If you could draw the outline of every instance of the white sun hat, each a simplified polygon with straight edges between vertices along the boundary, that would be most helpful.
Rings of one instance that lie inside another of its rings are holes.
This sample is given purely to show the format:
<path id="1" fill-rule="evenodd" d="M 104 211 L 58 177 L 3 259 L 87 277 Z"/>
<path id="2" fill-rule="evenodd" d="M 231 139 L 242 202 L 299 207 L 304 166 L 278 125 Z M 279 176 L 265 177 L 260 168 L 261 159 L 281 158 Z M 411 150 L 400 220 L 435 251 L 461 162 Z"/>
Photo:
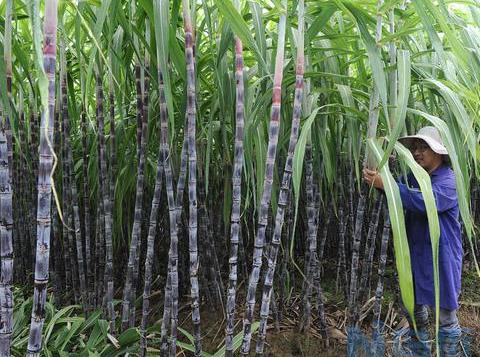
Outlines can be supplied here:
<path id="1" fill-rule="evenodd" d="M 438 130 L 432 126 L 426 126 L 421 128 L 416 135 L 412 135 L 399 138 L 400 142 L 409 148 L 410 148 L 414 139 L 419 139 L 424 140 L 435 153 L 443 155 L 448 155 L 447 150 L 443 144 L 441 137 Z"/>

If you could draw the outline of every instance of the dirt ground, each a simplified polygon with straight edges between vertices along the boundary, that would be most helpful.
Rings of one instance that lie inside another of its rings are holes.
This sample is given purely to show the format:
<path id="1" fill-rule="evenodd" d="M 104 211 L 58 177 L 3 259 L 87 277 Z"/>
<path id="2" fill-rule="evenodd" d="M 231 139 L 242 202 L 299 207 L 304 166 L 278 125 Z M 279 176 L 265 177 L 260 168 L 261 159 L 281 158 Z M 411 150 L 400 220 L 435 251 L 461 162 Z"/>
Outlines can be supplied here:
<path id="1" fill-rule="evenodd" d="M 341 294 L 335 293 L 334 282 L 326 281 L 324 295 L 329 338 L 327 347 L 318 330 L 318 321 L 314 318 L 310 330 L 305 333 L 299 333 L 298 327 L 302 311 L 302 301 L 300 296 L 292 297 L 289 305 L 285 306 L 283 318 L 277 325 L 271 318 L 269 322 L 265 350 L 265 356 L 291 357 L 296 356 L 316 356 L 321 357 L 346 356 L 347 346 L 346 326 L 347 316 L 346 304 Z M 480 357 L 480 291 L 479 287 L 480 279 L 474 274 L 464 273 L 462 285 L 461 305 L 458 315 L 461 326 L 469 332 L 465 339 L 470 345 L 470 357 Z M 215 354 L 224 344 L 224 338 L 225 318 L 223 309 L 203 304 L 201 309 L 202 343 L 203 350 L 207 352 L 206 356 Z M 385 356 L 396 356 L 393 352 L 393 342 L 396 331 L 408 324 L 403 314 L 396 306 L 392 285 L 385 292 L 382 304 L 382 318 L 385 325 L 385 339 L 386 351 Z M 368 340 L 371 335 L 371 321 L 374 298 L 371 298 L 360 310 L 360 320 L 363 334 Z M 192 331 L 190 307 L 185 301 L 180 310 L 179 326 L 188 331 Z M 243 303 L 240 302 L 237 308 L 235 334 L 241 333 L 242 325 Z M 193 356 L 188 350 L 179 348 L 178 356 Z M 251 355 L 254 355 L 256 339 L 256 334 L 252 334 Z M 188 337 L 179 333 L 179 340 L 188 343 Z M 238 302 L 243 300 L 243 296 L 238 296 Z M 432 327 L 430 337 L 434 336 Z"/>
<path id="2" fill-rule="evenodd" d="M 347 338 L 345 328 L 345 311 L 327 311 L 327 320 L 329 327 L 329 344 L 327 348 L 318 330 L 313 326 L 308 333 L 298 333 L 298 318 L 299 306 L 289 306 L 290 313 L 286 313 L 280 325 L 275 328 L 273 321 L 269 326 L 265 348 L 265 356 L 271 357 L 278 356 L 284 357 L 309 356 L 327 357 L 346 356 L 347 346 Z M 207 309 L 202 315 L 202 325 L 212 327 L 204 330 L 203 349 L 212 355 L 223 345 L 224 331 L 224 324 L 223 317 Z M 462 327 L 470 329 L 471 333 L 468 338 L 471 343 L 471 357 L 480 357 L 480 306 L 463 305 L 459 311 L 459 319 Z M 394 330 L 406 324 L 406 320 L 392 307 L 388 313 L 388 320 L 386 328 L 386 356 L 395 356 L 393 349 Z M 366 327 L 364 331 L 365 336 L 370 336 L 371 332 L 367 328 L 371 324 L 366 319 L 362 326 Z M 242 321 L 238 319 L 235 332 L 241 332 Z M 251 347 L 252 355 L 255 347 L 256 335 L 253 335 Z M 180 355 L 191 356 L 190 352 L 185 351 Z M 189 324 L 188 320 L 183 320 L 184 327 Z M 316 325 L 316 321 L 312 322 Z"/>

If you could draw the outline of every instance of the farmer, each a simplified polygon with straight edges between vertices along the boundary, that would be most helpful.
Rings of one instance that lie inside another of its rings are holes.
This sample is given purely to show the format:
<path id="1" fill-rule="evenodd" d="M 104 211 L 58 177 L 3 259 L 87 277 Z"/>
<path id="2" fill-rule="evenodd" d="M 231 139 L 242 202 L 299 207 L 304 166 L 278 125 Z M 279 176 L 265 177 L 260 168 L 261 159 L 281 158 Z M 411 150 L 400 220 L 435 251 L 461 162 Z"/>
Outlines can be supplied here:
<path id="1" fill-rule="evenodd" d="M 438 212 L 440 227 L 439 256 L 438 262 L 439 266 L 440 290 L 439 340 L 442 356 L 455 356 L 460 340 L 461 330 L 456 313 L 459 306 L 458 302 L 461 285 L 461 275 L 463 251 L 459 219 L 459 210 L 454 171 L 447 165 L 448 153 L 436 128 L 428 126 L 420 129 L 417 135 L 408 136 L 398 139 L 403 144 L 409 148 L 416 162 L 429 173 Z M 417 337 L 411 325 L 409 333 L 412 338 L 409 343 L 414 356 L 430 356 L 430 346 L 427 328 L 428 324 L 428 313 L 427 306 L 434 308 L 435 304 L 434 280 L 431 245 L 425 204 L 418 183 L 413 175 L 409 174 L 406 179 L 408 183 L 398 183 L 401 198 L 405 212 L 405 222 L 410 251 L 411 261 L 415 292 L 415 308 L 414 313 L 419 333 Z M 384 189 L 383 183 L 379 174 L 375 171 L 364 169 L 363 176 L 365 182 L 380 190 Z"/>

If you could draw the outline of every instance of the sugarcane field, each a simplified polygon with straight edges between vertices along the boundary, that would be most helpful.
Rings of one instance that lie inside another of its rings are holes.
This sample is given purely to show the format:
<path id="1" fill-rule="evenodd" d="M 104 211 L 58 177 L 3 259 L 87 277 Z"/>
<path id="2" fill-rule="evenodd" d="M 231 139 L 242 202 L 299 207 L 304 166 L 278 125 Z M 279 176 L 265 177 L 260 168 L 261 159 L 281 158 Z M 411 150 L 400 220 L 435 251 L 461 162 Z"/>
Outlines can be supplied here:
<path id="1" fill-rule="evenodd" d="M 0 0 L 0 357 L 233 356 L 365 356 L 480 357 L 480 0 Z"/>

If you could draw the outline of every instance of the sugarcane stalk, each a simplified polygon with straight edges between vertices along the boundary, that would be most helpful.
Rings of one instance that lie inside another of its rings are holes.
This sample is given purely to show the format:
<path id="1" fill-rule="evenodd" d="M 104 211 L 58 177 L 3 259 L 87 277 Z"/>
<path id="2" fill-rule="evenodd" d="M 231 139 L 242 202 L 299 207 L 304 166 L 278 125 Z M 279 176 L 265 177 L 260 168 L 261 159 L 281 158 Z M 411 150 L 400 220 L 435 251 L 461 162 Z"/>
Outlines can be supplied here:
<path id="1" fill-rule="evenodd" d="M 368 282 L 370 278 L 374 252 L 375 246 L 375 239 L 377 235 L 377 231 L 382 208 L 382 202 L 383 200 L 381 195 L 379 195 L 376 200 L 375 206 L 372 214 L 373 218 L 370 220 L 369 229 L 367 234 L 367 238 L 366 243 L 364 249 L 364 263 L 362 267 L 359 290 L 359 300 L 360 302 L 364 301 L 364 296 L 366 292 Z M 368 294 L 367 297 L 368 300 Z"/>
<path id="2" fill-rule="evenodd" d="M 68 158 L 68 148 L 66 144 L 65 124 L 63 121 L 62 86 L 61 84 L 58 99 L 58 109 L 56 109 L 56 120 L 62 134 L 62 141 L 61 145 L 62 149 L 62 192 L 64 219 L 62 227 L 63 231 L 63 236 L 68 248 L 66 255 L 68 262 L 71 275 L 70 275 L 72 286 L 74 300 L 75 304 L 80 304 L 80 298 L 79 277 L 77 263 L 75 258 L 76 254 L 74 231 L 73 227 L 74 223 L 73 215 L 72 192 L 70 188 L 71 186 L 71 171 Z M 60 83 L 62 80 L 62 75 L 60 75 Z M 62 48 L 61 44 L 59 47 Z"/>
<path id="3" fill-rule="evenodd" d="M 323 227 L 319 246 L 318 251 L 318 256 L 317 258 L 319 263 L 320 273 L 324 272 L 323 271 L 322 264 L 325 246 L 328 235 L 328 232 L 332 215 L 333 215 L 333 211 L 329 210 L 326 214 L 325 221 Z M 319 202 L 316 199 L 315 202 Z"/>
<path id="4" fill-rule="evenodd" d="M 167 319 L 170 319 L 171 336 L 170 356 L 175 356 L 178 319 L 178 247 L 177 222 L 179 209 L 175 202 L 171 164 L 171 159 L 169 146 L 168 119 L 167 103 L 166 102 L 163 78 L 159 62 L 158 67 L 159 99 L 160 109 L 160 122 L 161 132 L 160 136 L 161 154 L 161 159 L 165 177 L 170 226 L 170 245 L 168 257 L 168 274 L 167 283 L 165 287 L 164 317 L 162 321 L 161 350 L 161 355 L 166 356 L 168 351 L 167 330 L 168 326 Z M 156 0 L 156 6 L 159 6 L 161 0 Z M 160 58 L 157 51 L 157 60 Z"/>
<path id="5" fill-rule="evenodd" d="M 244 82 L 243 73 L 244 69 L 243 56 L 243 46 L 239 37 L 235 36 L 235 69 L 236 91 L 236 99 L 235 118 L 236 122 L 235 133 L 234 156 L 234 165 L 232 177 L 232 211 L 231 216 L 230 239 L 229 276 L 227 291 L 225 340 L 226 356 L 229 357 L 233 356 L 233 337 L 235 321 L 236 303 L 236 293 L 238 277 L 238 249 L 241 230 L 240 212 L 241 208 L 241 194 L 242 174 L 244 158 L 243 139 L 244 141 Z M 237 0 L 235 5 L 239 8 L 239 1 Z"/>
<path id="6" fill-rule="evenodd" d="M 195 72 L 195 56 L 194 47 L 195 41 L 191 16 L 189 0 L 182 0 L 185 35 L 185 56 L 187 72 L 187 130 L 188 144 L 187 148 L 188 154 L 188 167 L 189 215 L 189 246 L 190 268 L 190 276 L 192 307 L 192 312 L 193 332 L 195 349 L 194 356 L 200 356 L 202 349 L 201 345 L 199 299 L 198 270 L 199 262 L 197 242 L 197 181 L 196 177 L 197 173 L 196 142 L 196 95 Z"/>
<path id="7" fill-rule="evenodd" d="M 100 163 L 100 195 L 103 205 L 104 215 L 101 223 L 105 228 L 105 276 L 106 288 L 105 301 L 107 309 L 107 317 L 109 321 L 110 333 L 115 335 L 115 313 L 113 305 L 114 282 L 113 279 L 113 252 L 112 229 L 112 203 L 110 199 L 111 195 L 109 187 L 107 183 L 107 171 L 106 152 L 104 130 L 103 95 L 103 85 L 99 67 L 96 74 L 97 117 L 98 133 L 99 165 Z"/>
<path id="8" fill-rule="evenodd" d="M 52 149 L 55 99 L 55 73 L 56 51 L 57 5 L 57 0 L 46 0 L 45 5 L 44 34 L 45 34 L 43 50 L 44 58 L 44 70 L 48 80 L 48 106 L 45 106 L 45 100 L 42 101 L 42 116 L 40 130 L 39 165 L 39 174 L 37 183 L 38 193 L 37 226 L 37 239 L 35 268 L 34 291 L 32 314 L 27 351 L 27 356 L 32 357 L 40 356 L 42 345 L 42 329 L 45 317 L 45 306 L 47 289 L 49 260 L 51 219 L 50 211 L 51 195 L 51 175 L 53 164 L 53 154 Z M 36 7 L 37 12 L 33 11 L 34 17 L 38 17 L 38 0 L 33 3 L 34 11 Z"/>
<path id="9" fill-rule="evenodd" d="M 141 337 L 140 342 L 140 356 L 143 357 L 146 355 L 147 339 L 146 334 L 146 330 L 148 319 L 148 315 L 150 312 L 150 302 L 151 286 L 155 239 L 157 231 L 157 219 L 160 203 L 163 174 L 163 169 L 161 155 L 161 145 L 159 148 L 159 156 L 157 165 L 155 185 L 150 214 L 149 228 L 147 242 L 147 250 L 145 262 L 145 266 L 144 289 L 143 293 L 142 316 L 140 328 L 140 333 Z"/>
<path id="10" fill-rule="evenodd" d="M 347 222 L 345 218 L 344 208 L 340 204 L 339 211 L 339 220 L 338 218 L 339 226 L 339 263 L 337 266 L 337 291 L 338 289 L 338 285 L 341 285 L 346 300 L 348 297 L 348 278 L 346 262 L 346 251 L 345 242 L 346 226 Z"/>
<path id="11" fill-rule="evenodd" d="M 210 224 L 208 214 L 206 207 L 206 196 L 204 186 L 204 182 L 201 169 L 199 171 L 199 182 L 200 180 L 199 189 L 199 224 L 200 236 L 203 237 L 206 262 L 211 262 L 205 267 L 205 271 L 207 292 L 215 296 L 215 304 L 220 304 L 224 309 L 223 296 L 223 286 L 221 280 L 217 275 L 217 271 L 215 262 L 216 256 L 214 252 L 214 244 L 211 230 L 209 228 Z"/>
<path id="12" fill-rule="evenodd" d="M 390 236 L 390 221 L 388 213 L 388 206 L 383 204 L 384 218 L 383 228 L 379 258 L 378 273 L 378 280 L 375 295 L 375 301 L 373 309 L 374 315 L 372 322 L 372 340 L 371 351 L 374 355 L 378 355 L 377 353 L 379 338 L 383 332 L 383 328 L 380 323 L 381 307 L 384 288 L 384 283 L 388 244 Z"/>
<path id="13" fill-rule="evenodd" d="M 10 352 L 13 330 L 13 294 L 12 290 L 13 274 L 13 251 L 12 232 L 13 228 L 12 183 L 13 152 L 12 151 L 12 137 L 10 119 L 10 108 L 5 108 L 5 119 L 1 121 L 0 148 L 0 251 L 1 270 L 0 277 L 0 355 L 5 356 L 11 356 L 11 350 Z M 11 46 L 12 26 L 12 0 L 6 0 L 5 28 L 4 47 L 5 70 L 7 85 L 7 94 L 10 103 L 12 98 L 12 50 Z"/>
<path id="14" fill-rule="evenodd" d="M 250 348 L 250 344 L 252 335 L 251 328 L 256 300 L 255 297 L 262 264 L 263 249 L 265 242 L 265 232 L 268 220 L 268 214 L 271 198 L 274 169 L 280 125 L 281 95 L 281 88 L 283 76 L 284 51 L 285 43 L 287 4 L 287 0 L 282 0 L 282 13 L 281 11 L 278 27 L 278 36 L 277 51 L 275 65 L 275 71 L 273 83 L 272 103 L 269 130 L 269 138 L 265 168 L 265 175 L 259 215 L 257 231 L 255 237 L 252 270 L 250 274 L 246 302 L 246 309 L 243 322 L 243 336 L 241 350 L 241 355 L 248 355 Z"/>
<path id="15" fill-rule="evenodd" d="M 87 141 L 88 135 L 86 116 L 86 112 L 84 107 L 82 104 L 82 110 L 80 116 L 81 120 L 82 144 L 82 153 L 83 157 L 82 168 L 83 179 L 82 177 L 83 189 L 83 218 L 85 242 L 86 270 L 90 299 L 90 303 L 93 304 L 94 289 L 95 281 L 94 267 L 92 266 L 91 259 L 92 254 L 91 251 L 91 238 L 90 215 L 89 193 L 88 174 L 88 143 Z"/>
<path id="16" fill-rule="evenodd" d="M 150 73 L 150 60 L 148 48 L 145 48 L 144 63 L 145 68 L 144 73 L 142 104 L 143 105 L 142 112 L 142 140 L 147 141 L 148 137 L 147 131 L 149 114 L 148 110 L 149 106 L 149 95 Z M 140 262 L 140 257 L 142 242 L 142 238 L 137 241 L 137 252 L 135 256 L 135 261 L 133 273 L 133 281 L 137 283 L 139 274 Z M 135 324 L 135 306 L 134 301 L 136 290 L 136 283 L 133 287 L 130 299 L 129 327 L 133 327 Z M 145 21 L 145 40 L 148 45 L 150 42 L 150 25 L 147 17 Z M 143 193 L 141 204 L 141 211 L 144 211 L 143 207 L 146 205 L 145 201 L 145 196 Z M 140 223 L 140 238 L 141 238 L 141 222 L 143 222 L 143 214 Z M 147 150 L 147 143 L 145 143 L 145 150 Z M 145 187 L 141 190 L 144 191 Z M 146 155 L 145 151 L 143 155 Z M 146 244 L 146 242 L 142 243 Z"/>
<path id="17" fill-rule="evenodd" d="M 366 208 L 367 198 L 362 188 L 357 207 L 352 251 L 351 276 L 349 288 L 350 288 L 349 299 L 349 308 L 350 322 L 356 324 L 358 323 L 357 314 L 357 298 L 358 294 L 357 287 L 357 280 L 359 260 L 359 252 L 363 229 L 364 217 Z M 374 86 L 371 98 L 369 112 L 369 118 L 367 134 L 367 139 L 376 136 L 379 110 L 378 101 L 378 93 Z M 382 16 L 380 12 L 380 9 L 383 4 L 383 0 L 378 0 L 377 5 L 377 16 L 376 39 L 377 43 L 381 40 L 382 28 Z M 369 162 L 371 159 L 368 152 L 368 147 L 366 144 L 366 152 L 363 167 L 368 167 Z"/>
<path id="18" fill-rule="evenodd" d="M 13 224 L 12 207 L 12 193 L 8 168 L 8 149 L 5 129 L 1 129 L 0 132 L 0 240 L 1 248 L 0 252 L 1 266 L 0 293 L 1 320 L 0 329 L 0 356 L 11 356 L 11 345 L 13 329 L 13 294 L 12 290 L 13 274 L 13 261 L 12 228 Z"/>
<path id="19" fill-rule="evenodd" d="M 311 322 L 311 301 L 313 286 L 313 279 L 315 272 L 317 257 L 317 229 L 315 209 L 313 174 L 312 151 L 311 142 L 307 144 L 305 151 L 305 185 L 307 205 L 307 221 L 308 227 L 306 252 L 305 253 L 305 277 L 303 289 L 303 314 L 299 329 L 302 333 L 309 329 Z"/>
<path id="20" fill-rule="evenodd" d="M 79 278 L 80 284 L 80 290 L 82 298 L 82 304 L 86 315 L 88 302 L 87 300 L 86 281 L 84 267 L 84 263 L 82 242 L 80 224 L 80 220 L 77 189 L 75 180 L 72 149 L 71 148 L 69 134 L 70 136 L 68 111 L 67 90 L 67 76 L 66 69 L 65 46 L 63 38 L 60 41 L 60 54 L 61 74 L 60 78 L 61 86 L 61 113 L 63 120 L 64 149 L 66 153 L 65 164 L 69 173 L 69 190 L 70 188 L 69 196 L 72 200 L 73 218 L 74 225 L 71 225 L 75 231 L 75 238 Z"/>
<path id="21" fill-rule="evenodd" d="M 26 252 L 26 237 L 30 236 L 28 214 L 21 214 L 30 210 L 28 193 L 30 189 L 28 180 L 29 176 L 26 156 L 23 150 L 29 149 L 26 141 L 25 122 L 24 101 L 22 87 L 19 88 L 18 109 L 18 141 L 20 144 L 17 151 L 17 157 L 14 158 L 14 163 L 17 168 L 17 179 L 18 185 L 14 196 L 12 196 L 12 200 L 17 202 L 16 210 L 13 211 L 14 217 L 14 222 L 18 223 L 12 228 L 15 232 L 13 240 L 14 244 L 14 250 L 22 252 Z M 25 277 L 25 254 L 22 253 L 15 261 L 14 268 L 14 280 L 16 276 L 17 281 L 24 281 Z"/>
<path id="22" fill-rule="evenodd" d="M 300 127 L 304 86 L 304 27 L 304 1 L 300 0 L 298 4 L 298 30 L 296 68 L 296 78 L 292 120 L 290 132 L 289 144 L 283 173 L 281 186 L 278 198 L 278 205 L 275 220 L 275 226 L 268 254 L 268 268 L 265 276 L 260 313 L 260 321 L 259 334 L 256 346 L 256 355 L 263 355 L 263 351 L 265 342 L 270 303 L 273 289 L 273 285 L 278 253 L 281 241 L 285 212 L 290 202 L 290 196 L 293 167 L 293 160 Z"/>
<path id="23" fill-rule="evenodd" d="M 12 80 L 13 76 L 12 61 L 12 8 L 13 0 L 6 0 L 5 27 L 4 50 L 5 69 L 7 96 L 10 103 L 13 102 L 12 93 Z M 13 148 L 10 112 L 10 108 L 5 108 L 5 121 L 3 123 L 7 142 L 8 158 L 8 168 L 10 179 L 10 185 L 12 185 L 13 167 Z"/>

